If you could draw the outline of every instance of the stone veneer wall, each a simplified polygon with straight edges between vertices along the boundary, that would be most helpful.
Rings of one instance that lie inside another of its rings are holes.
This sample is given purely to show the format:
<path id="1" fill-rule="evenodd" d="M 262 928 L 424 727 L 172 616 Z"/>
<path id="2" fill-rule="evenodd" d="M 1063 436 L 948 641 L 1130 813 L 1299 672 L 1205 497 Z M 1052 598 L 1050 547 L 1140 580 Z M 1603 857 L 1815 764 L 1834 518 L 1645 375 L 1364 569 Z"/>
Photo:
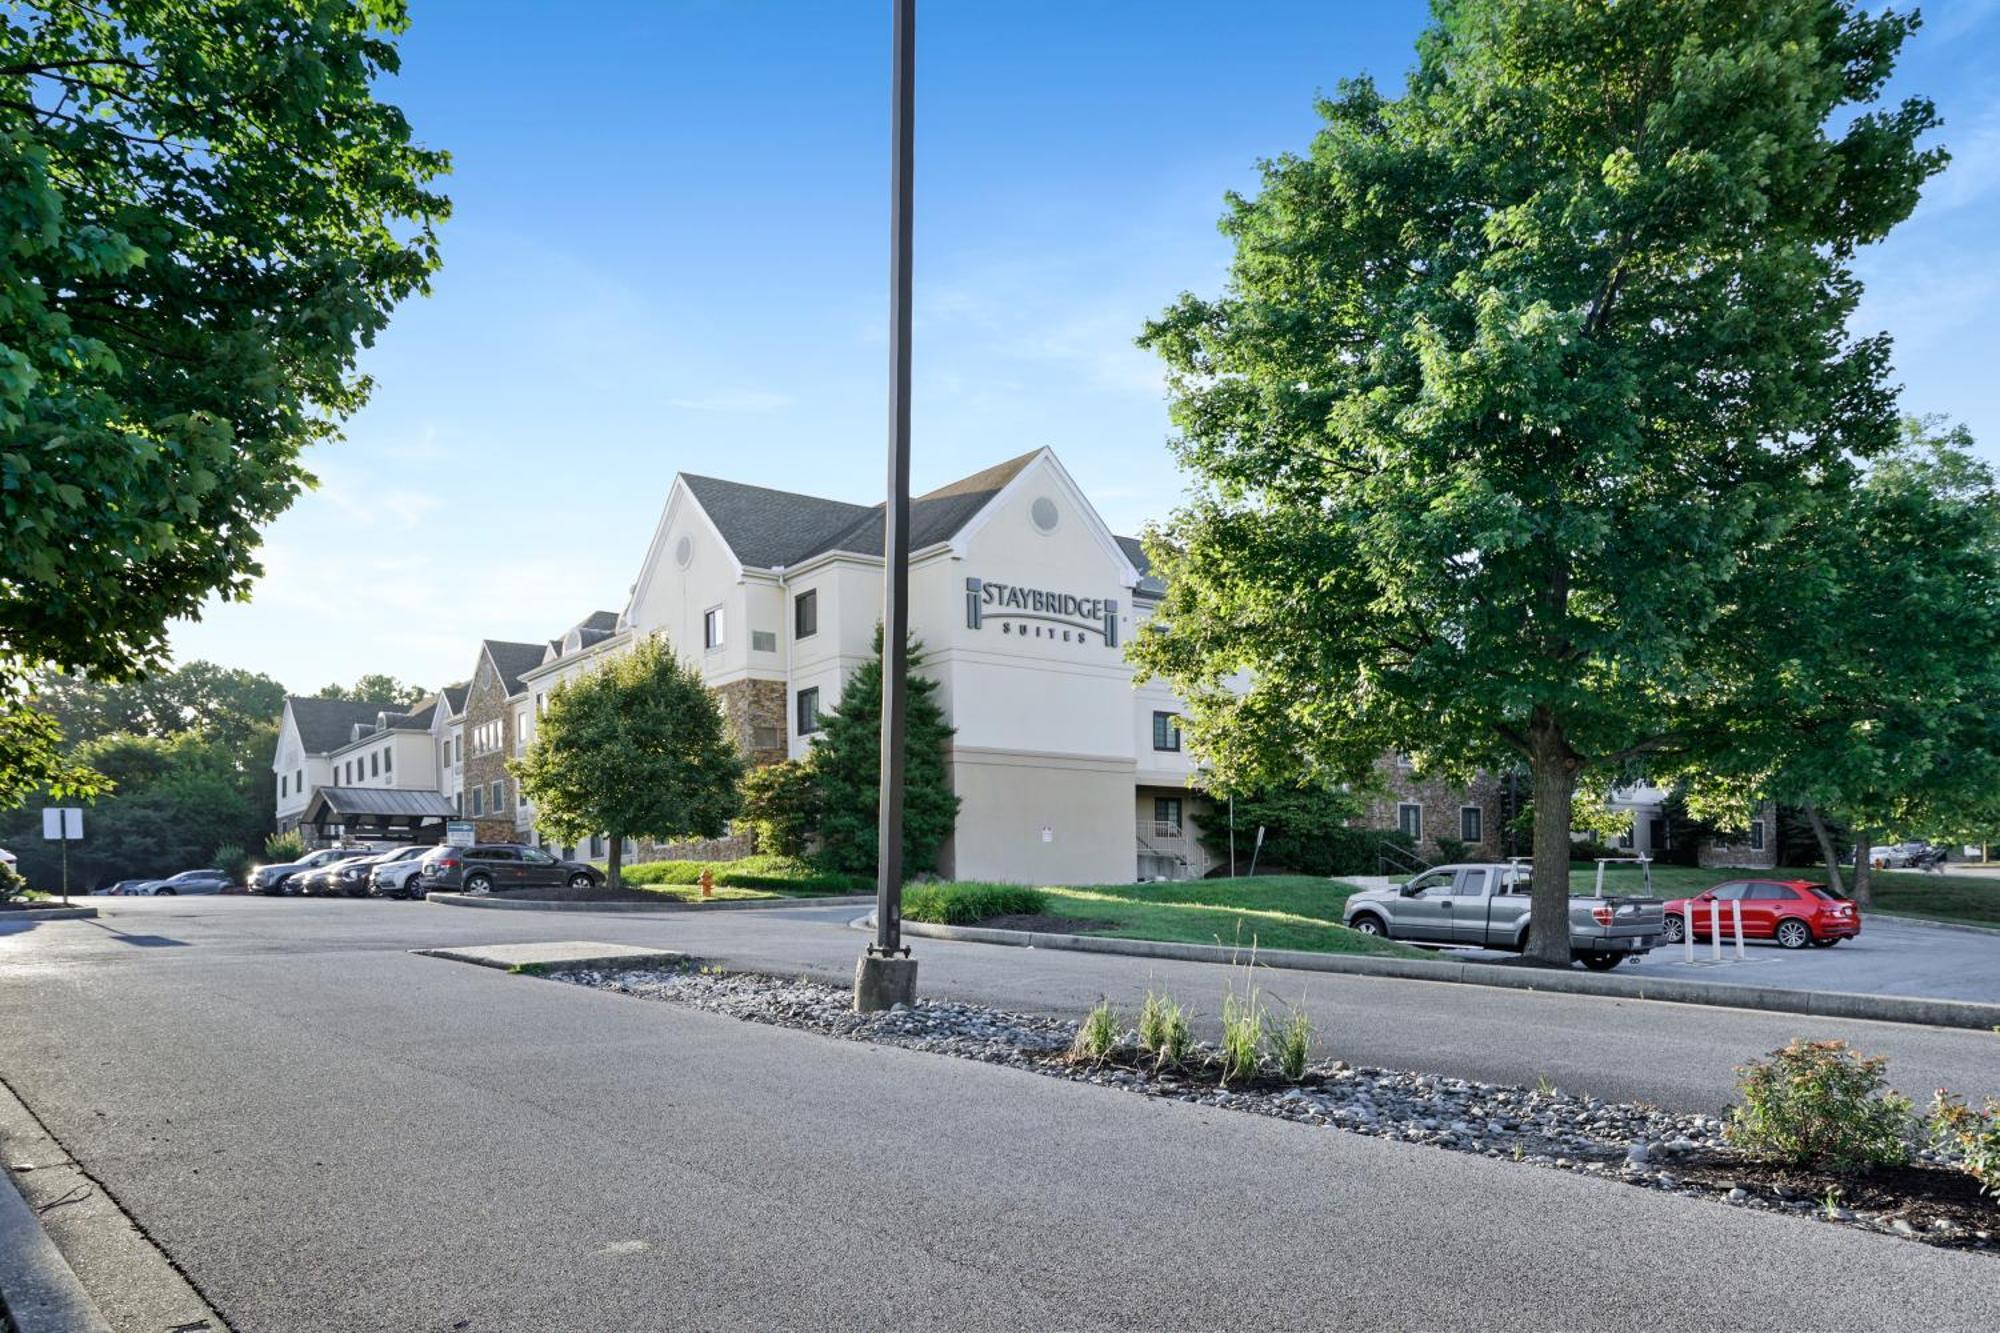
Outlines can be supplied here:
<path id="1" fill-rule="evenodd" d="M 509 706 L 504 684 L 483 653 L 468 692 L 464 712 L 465 760 L 463 766 L 463 817 L 474 821 L 476 838 L 482 842 L 514 842 L 518 837 L 513 810 L 519 795 L 513 778 L 506 772 L 506 761 L 513 751 L 513 709 Z M 492 782 L 502 780 L 508 800 L 507 809 L 497 815 L 487 808 L 477 817 L 472 815 L 472 793 L 475 785 L 489 795 Z M 475 728 L 498 718 L 501 725 L 501 745 L 499 751 L 474 756 L 470 745 Z"/>
<path id="2" fill-rule="evenodd" d="M 1417 847 L 1420 855 L 1436 855 L 1438 837 L 1457 838 L 1460 832 L 1460 807 L 1474 804 L 1481 809 L 1481 840 L 1468 846 L 1468 855 L 1495 859 L 1502 853 L 1502 782 L 1493 775 L 1481 773 L 1469 786 L 1458 786 L 1436 779 L 1419 777 L 1397 757 L 1386 757 L 1376 765 L 1385 785 L 1385 795 L 1372 803 L 1363 824 L 1370 828 L 1392 830 L 1399 827 L 1399 804 L 1416 803 L 1422 807 L 1422 836 Z"/>
<path id="3" fill-rule="evenodd" d="M 1764 847 L 1760 850 L 1752 848 L 1749 830 L 1721 836 L 1703 842 L 1696 853 L 1699 867 L 1720 869 L 1774 869 L 1777 865 L 1778 846 L 1777 809 L 1774 802 L 1764 802 L 1757 807 L 1756 816 L 1764 825 Z"/>

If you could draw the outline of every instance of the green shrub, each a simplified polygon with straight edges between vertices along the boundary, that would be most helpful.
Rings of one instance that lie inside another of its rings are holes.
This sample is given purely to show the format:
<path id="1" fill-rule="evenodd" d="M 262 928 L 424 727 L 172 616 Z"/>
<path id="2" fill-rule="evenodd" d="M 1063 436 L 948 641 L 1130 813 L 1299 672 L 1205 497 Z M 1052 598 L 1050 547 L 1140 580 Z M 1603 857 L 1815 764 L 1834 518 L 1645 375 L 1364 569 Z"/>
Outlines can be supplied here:
<path id="1" fill-rule="evenodd" d="M 1630 851 L 1624 851 L 1598 841 L 1587 839 L 1573 842 L 1570 853 L 1571 863 L 1592 863 L 1599 859 L 1614 858 L 1632 855 Z"/>
<path id="2" fill-rule="evenodd" d="M 1274 1065 L 1282 1076 L 1294 1083 L 1302 1079 L 1309 1064 L 1316 1033 L 1314 1027 L 1302 1004 L 1293 1008 L 1285 1021 L 1273 1029 L 1269 1037 L 1269 1051 Z"/>
<path id="3" fill-rule="evenodd" d="M 639 885 L 690 885 L 698 883 L 703 869 L 713 870 L 716 885 L 800 893 L 844 893 L 865 892 L 874 885 L 861 877 L 821 872 L 804 863 L 778 856 L 756 855 L 732 861 L 656 861 L 624 866 L 621 877 L 628 883 Z"/>
<path id="4" fill-rule="evenodd" d="M 1077 1062 L 1100 1063 L 1117 1048 L 1119 1033 L 1117 1015 L 1107 999 L 1091 1010 L 1079 1026 L 1070 1050 L 1070 1058 Z"/>
<path id="5" fill-rule="evenodd" d="M 305 855 L 305 847 L 301 836 L 295 831 L 272 833 L 264 842 L 264 855 L 267 862 L 273 864 L 283 864 L 297 861 Z"/>
<path id="6" fill-rule="evenodd" d="M 1788 1165 L 1854 1172 L 1874 1166 L 1900 1164 L 1908 1160 L 1911 1107 L 1907 1099 L 1885 1090 L 1885 1058 L 1857 1056 L 1843 1040 L 1811 1041 L 1796 1039 L 1765 1061 L 1754 1061 L 1738 1068 L 1741 1104 L 1732 1108 L 1724 1134 L 1732 1144 L 1754 1155 Z"/>
<path id="7" fill-rule="evenodd" d="M 1046 897 L 1037 890 L 1023 886 L 970 882 L 950 882 L 906 885 L 903 897 L 903 917 L 908 920 L 933 924 L 966 925 L 994 916 L 1019 914 L 1030 915 L 1043 913 L 1047 904 Z"/>
<path id="8" fill-rule="evenodd" d="M 1961 1169 L 1980 1183 L 1983 1193 L 2000 1198 L 2000 1099 L 1988 1098 L 1982 1109 L 1976 1110 L 1941 1089 L 1936 1094 L 1928 1119 L 1928 1125 L 1934 1146 L 1957 1155 Z"/>
<path id="9" fill-rule="evenodd" d="M 252 866 L 252 857 L 241 845 L 230 843 L 217 847 L 212 858 L 213 867 L 228 876 L 234 883 L 241 884 L 247 883 Z"/>
<path id="10" fill-rule="evenodd" d="M 1255 989 L 1241 996 L 1232 988 L 1225 996 L 1222 1008 L 1222 1036 L 1220 1048 L 1222 1067 L 1220 1082 L 1225 1086 L 1233 1079 L 1253 1076 L 1260 1068 L 1260 1053 L 1263 1042 L 1264 1009 Z"/>
<path id="11" fill-rule="evenodd" d="M 1441 864 L 1461 863 L 1467 859 L 1468 845 L 1462 839 L 1447 837 L 1440 837 L 1435 840 Z"/>
<path id="12" fill-rule="evenodd" d="M 26 881 L 11 864 L 0 862 L 0 902 L 10 902 L 26 894 L 28 888 Z"/>

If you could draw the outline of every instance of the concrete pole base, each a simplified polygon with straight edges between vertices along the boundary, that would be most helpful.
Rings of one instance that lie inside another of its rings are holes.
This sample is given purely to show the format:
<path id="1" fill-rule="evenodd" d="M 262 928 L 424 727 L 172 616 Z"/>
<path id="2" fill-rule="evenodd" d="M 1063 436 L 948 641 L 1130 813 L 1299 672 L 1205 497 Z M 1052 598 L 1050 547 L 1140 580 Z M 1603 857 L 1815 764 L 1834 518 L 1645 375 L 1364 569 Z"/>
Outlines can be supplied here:
<path id="1" fill-rule="evenodd" d="M 917 959 L 906 957 L 887 957 L 865 954 L 857 962 L 855 985 L 855 1010 L 865 1013 L 887 1010 L 898 1004 L 913 1006 L 916 1001 Z"/>

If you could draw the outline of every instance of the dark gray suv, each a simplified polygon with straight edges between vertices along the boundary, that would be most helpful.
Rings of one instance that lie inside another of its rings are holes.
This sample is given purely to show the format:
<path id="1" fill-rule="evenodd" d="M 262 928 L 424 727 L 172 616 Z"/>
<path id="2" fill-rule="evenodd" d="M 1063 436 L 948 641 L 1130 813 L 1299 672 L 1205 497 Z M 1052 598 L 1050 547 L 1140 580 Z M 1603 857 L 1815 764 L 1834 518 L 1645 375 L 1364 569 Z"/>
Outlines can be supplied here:
<path id="1" fill-rule="evenodd" d="M 460 892 L 480 894 L 526 888 L 566 886 L 580 891 L 604 884 L 604 875 L 589 864 L 558 859 L 544 849 L 522 844 L 480 844 L 466 848 L 440 847 L 425 855 L 420 873 L 424 892 Z"/>

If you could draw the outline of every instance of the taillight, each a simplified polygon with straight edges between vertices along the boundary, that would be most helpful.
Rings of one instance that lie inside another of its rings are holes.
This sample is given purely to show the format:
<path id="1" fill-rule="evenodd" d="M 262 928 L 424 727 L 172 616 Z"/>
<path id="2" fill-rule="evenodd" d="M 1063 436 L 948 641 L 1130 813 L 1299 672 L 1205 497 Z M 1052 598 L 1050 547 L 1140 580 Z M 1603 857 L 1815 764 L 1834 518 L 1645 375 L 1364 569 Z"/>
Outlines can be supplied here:
<path id="1" fill-rule="evenodd" d="M 1598 925 L 1608 927 L 1612 925 L 1614 917 L 1614 909 L 1609 905 L 1599 905 L 1591 909 L 1591 915 Z"/>

